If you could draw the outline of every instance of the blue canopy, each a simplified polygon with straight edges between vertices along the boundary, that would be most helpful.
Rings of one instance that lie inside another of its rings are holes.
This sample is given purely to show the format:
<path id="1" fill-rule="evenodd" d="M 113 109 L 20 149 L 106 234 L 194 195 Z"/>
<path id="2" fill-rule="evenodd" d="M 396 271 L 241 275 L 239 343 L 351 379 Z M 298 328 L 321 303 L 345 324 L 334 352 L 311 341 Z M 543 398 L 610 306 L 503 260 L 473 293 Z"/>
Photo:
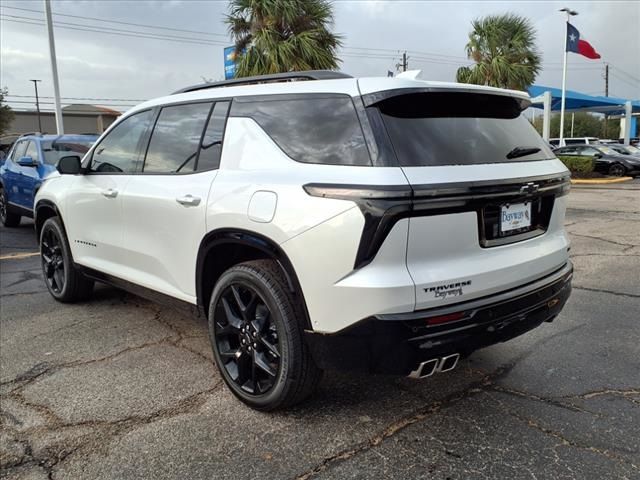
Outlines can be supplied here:
<path id="1" fill-rule="evenodd" d="M 612 114 L 624 114 L 624 105 L 628 100 L 619 98 L 587 95 L 576 91 L 566 90 L 565 95 L 565 109 L 570 111 L 579 109 Z M 561 110 L 561 89 L 539 85 L 533 85 L 527 90 L 532 98 L 542 95 L 545 91 L 550 91 L 552 96 L 551 107 L 552 112 Z M 640 100 L 632 100 L 632 113 L 640 112 Z M 542 104 L 535 104 L 531 107 L 539 108 L 543 108 Z"/>

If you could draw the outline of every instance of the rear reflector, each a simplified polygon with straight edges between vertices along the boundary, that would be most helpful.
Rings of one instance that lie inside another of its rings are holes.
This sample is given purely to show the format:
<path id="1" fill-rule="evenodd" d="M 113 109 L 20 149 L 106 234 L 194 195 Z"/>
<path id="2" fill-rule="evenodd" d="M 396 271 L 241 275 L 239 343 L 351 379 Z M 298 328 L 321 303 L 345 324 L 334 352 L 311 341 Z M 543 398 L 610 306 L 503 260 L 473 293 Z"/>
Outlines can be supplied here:
<path id="1" fill-rule="evenodd" d="M 465 315 L 465 312 L 457 312 L 455 313 L 432 317 L 427 319 L 426 321 L 428 325 L 435 325 L 455 321 L 462 319 Z"/>

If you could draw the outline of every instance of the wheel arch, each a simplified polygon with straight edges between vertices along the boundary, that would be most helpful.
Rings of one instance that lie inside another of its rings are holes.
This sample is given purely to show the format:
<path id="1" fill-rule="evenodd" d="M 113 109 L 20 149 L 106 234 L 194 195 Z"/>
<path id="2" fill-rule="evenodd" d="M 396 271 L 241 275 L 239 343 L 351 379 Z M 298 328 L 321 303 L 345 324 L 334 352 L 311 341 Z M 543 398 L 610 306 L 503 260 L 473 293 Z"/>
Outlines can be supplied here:
<path id="1" fill-rule="evenodd" d="M 34 221 L 37 239 L 39 243 L 41 230 L 46 220 L 57 215 L 66 234 L 66 228 L 61 214 L 56 204 L 49 200 L 44 199 L 38 201 L 34 209 Z"/>
<path id="2" fill-rule="evenodd" d="M 245 261 L 260 259 L 274 259 L 285 274 L 290 291 L 296 295 L 301 303 L 304 320 L 304 329 L 312 329 L 303 293 L 298 278 L 291 262 L 285 252 L 280 248 L 276 242 L 260 234 L 250 231 L 239 229 L 218 229 L 208 233 L 202 240 L 199 249 L 196 264 L 196 291 L 198 307 L 205 317 L 208 315 L 208 306 L 213 288 L 218 279 L 228 268 Z"/>

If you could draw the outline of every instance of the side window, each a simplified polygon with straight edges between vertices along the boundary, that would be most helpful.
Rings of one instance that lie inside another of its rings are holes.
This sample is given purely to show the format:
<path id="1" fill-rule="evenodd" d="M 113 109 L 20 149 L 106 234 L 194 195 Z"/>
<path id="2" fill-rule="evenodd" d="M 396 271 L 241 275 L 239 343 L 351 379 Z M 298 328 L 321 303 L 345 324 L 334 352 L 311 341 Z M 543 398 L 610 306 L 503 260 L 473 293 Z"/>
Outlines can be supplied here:
<path id="1" fill-rule="evenodd" d="M 19 141 L 16 145 L 12 153 L 11 158 L 12 162 L 17 162 L 20 158 L 24 156 L 28 141 L 22 140 L 24 141 Z"/>
<path id="2" fill-rule="evenodd" d="M 38 161 L 39 157 L 37 145 L 35 141 L 30 141 L 27 148 L 25 153 L 24 156 L 28 156 L 32 158 L 33 160 Z"/>
<path id="3" fill-rule="evenodd" d="M 230 102 L 217 102 L 214 107 L 210 117 L 203 137 L 198 159 L 197 164 L 197 171 L 204 171 L 219 168 L 223 137 L 226 120 Z"/>
<path id="4" fill-rule="evenodd" d="M 559 154 L 564 155 L 578 155 L 580 150 L 576 147 L 562 147 L 558 152 Z"/>
<path id="5" fill-rule="evenodd" d="M 599 153 L 595 148 L 589 147 L 585 147 L 581 149 L 580 150 L 580 155 L 587 156 L 594 156 Z"/>
<path id="6" fill-rule="evenodd" d="M 338 165 L 371 165 L 369 154 L 352 98 L 346 95 L 334 96 L 305 96 L 293 99 L 288 98 L 280 100 L 275 96 L 264 101 L 244 101 L 240 98 L 233 101 L 231 112 L 231 117 L 248 117 L 254 119 L 290 158 L 303 163 Z"/>
<path id="7" fill-rule="evenodd" d="M 210 102 L 193 104 L 170 106 L 162 108 L 153 130 L 146 156 L 143 171 L 147 173 L 164 173 L 193 172 L 195 169 L 197 152 L 204 127 L 212 105 Z"/>
<path id="8" fill-rule="evenodd" d="M 135 172 L 138 159 L 138 147 L 141 139 L 147 129 L 152 117 L 152 110 L 148 110 L 133 115 L 124 120 L 115 127 L 97 146 L 94 150 L 89 170 L 92 172 L 109 173 L 131 173 Z"/>

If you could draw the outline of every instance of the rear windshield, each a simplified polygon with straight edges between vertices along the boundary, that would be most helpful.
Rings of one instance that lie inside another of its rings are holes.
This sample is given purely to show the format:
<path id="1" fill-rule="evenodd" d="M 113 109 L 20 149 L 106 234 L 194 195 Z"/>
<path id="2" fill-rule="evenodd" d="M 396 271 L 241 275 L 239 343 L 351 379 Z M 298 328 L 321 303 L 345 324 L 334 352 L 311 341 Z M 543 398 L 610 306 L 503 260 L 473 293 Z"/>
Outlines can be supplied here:
<path id="1" fill-rule="evenodd" d="M 480 94 L 442 92 L 438 93 L 412 93 L 389 98 L 371 107 L 379 110 L 401 166 L 474 165 L 479 164 L 540 160 L 554 158 L 553 154 L 527 119 L 522 115 L 518 101 L 510 97 Z"/>

